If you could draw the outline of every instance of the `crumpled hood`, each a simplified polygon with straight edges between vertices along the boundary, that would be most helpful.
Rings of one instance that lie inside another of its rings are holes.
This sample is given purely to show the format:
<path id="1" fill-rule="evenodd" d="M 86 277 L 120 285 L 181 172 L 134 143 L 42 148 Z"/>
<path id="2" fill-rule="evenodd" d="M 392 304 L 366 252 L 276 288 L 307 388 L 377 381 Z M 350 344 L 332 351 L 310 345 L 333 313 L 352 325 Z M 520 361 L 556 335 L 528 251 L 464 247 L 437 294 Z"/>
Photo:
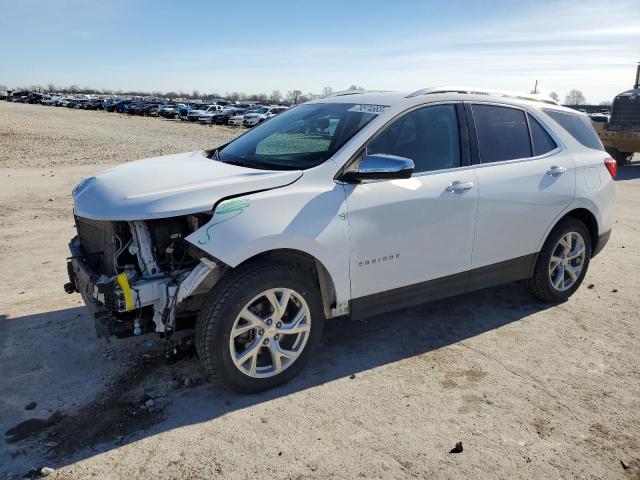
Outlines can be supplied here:
<path id="1" fill-rule="evenodd" d="M 303 175 L 301 170 L 287 171 L 260 170 L 227 164 L 207 158 L 201 150 L 190 153 L 171 155 L 130 162 L 105 171 L 81 181 L 73 191 L 75 214 L 81 217 L 97 220 L 140 220 L 171 217 L 210 210 L 217 201 L 229 196 L 280 187 L 293 183 Z"/>

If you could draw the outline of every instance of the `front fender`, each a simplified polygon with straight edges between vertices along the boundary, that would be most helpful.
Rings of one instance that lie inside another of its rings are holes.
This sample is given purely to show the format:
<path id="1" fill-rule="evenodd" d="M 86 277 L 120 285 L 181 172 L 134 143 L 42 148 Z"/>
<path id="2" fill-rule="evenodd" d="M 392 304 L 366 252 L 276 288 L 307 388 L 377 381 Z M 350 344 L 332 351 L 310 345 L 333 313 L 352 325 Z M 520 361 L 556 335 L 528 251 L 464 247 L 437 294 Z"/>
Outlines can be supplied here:
<path id="1" fill-rule="evenodd" d="M 339 303 L 350 299 L 347 211 L 344 186 L 332 182 L 325 186 L 311 188 L 297 182 L 286 187 L 237 197 L 223 201 L 218 204 L 210 221 L 187 237 L 187 241 L 232 267 L 260 254 L 274 250 L 291 249 L 307 253 L 322 263 L 332 278 L 336 291 L 336 299 Z"/>

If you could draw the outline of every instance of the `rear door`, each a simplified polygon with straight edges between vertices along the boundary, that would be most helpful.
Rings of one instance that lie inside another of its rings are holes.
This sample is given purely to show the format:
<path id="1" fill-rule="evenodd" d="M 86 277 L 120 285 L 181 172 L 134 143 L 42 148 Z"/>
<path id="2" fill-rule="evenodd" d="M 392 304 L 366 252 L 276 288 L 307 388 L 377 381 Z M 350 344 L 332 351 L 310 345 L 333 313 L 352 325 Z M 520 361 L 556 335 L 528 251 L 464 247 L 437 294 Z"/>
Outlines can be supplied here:
<path id="1" fill-rule="evenodd" d="M 572 157 L 542 120 L 524 109 L 496 104 L 474 103 L 466 105 L 467 114 L 471 121 L 471 142 L 479 189 L 479 199 L 476 231 L 472 257 L 472 268 L 494 266 L 499 280 L 507 281 L 528 276 L 528 270 L 542 238 L 558 216 L 573 200 L 575 193 L 575 171 Z M 483 269 L 489 283 L 501 283 L 490 281 L 490 269 Z"/>

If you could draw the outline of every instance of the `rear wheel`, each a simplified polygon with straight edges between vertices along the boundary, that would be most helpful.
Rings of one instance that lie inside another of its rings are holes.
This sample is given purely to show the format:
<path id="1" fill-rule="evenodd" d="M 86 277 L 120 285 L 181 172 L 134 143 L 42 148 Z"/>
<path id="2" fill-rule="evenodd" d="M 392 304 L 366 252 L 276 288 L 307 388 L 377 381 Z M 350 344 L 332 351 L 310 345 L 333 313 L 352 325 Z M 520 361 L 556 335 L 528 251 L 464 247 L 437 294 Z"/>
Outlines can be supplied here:
<path id="1" fill-rule="evenodd" d="M 291 379 L 305 366 L 321 337 L 324 325 L 324 316 L 318 288 L 310 278 L 309 272 L 297 267 L 283 264 L 259 263 L 231 273 L 229 278 L 214 290 L 198 317 L 196 328 L 196 344 L 199 356 L 206 369 L 236 391 L 251 393 L 273 388 Z"/>
<path id="2" fill-rule="evenodd" d="M 528 282 L 528 287 L 531 293 L 539 299 L 545 302 L 562 302 L 569 298 L 578 288 L 583 280 L 587 270 L 591 255 L 591 238 L 590 233 L 584 224 L 577 219 L 567 218 L 559 223 L 550 234 L 538 256 L 533 275 Z"/>
<path id="3" fill-rule="evenodd" d="M 608 148 L 607 151 L 616 161 L 620 166 L 626 166 L 630 164 L 633 157 L 633 152 L 625 152 L 621 151 L 616 148 Z"/>

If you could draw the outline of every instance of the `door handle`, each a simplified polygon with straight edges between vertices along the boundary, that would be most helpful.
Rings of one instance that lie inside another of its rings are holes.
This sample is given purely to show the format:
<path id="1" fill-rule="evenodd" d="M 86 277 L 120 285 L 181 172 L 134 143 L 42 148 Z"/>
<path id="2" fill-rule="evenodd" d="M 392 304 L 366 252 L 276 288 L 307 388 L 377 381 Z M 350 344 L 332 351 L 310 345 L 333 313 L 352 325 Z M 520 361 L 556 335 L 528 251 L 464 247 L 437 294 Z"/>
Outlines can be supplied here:
<path id="1" fill-rule="evenodd" d="M 474 186 L 473 182 L 469 181 L 470 182 L 453 181 L 451 184 L 446 187 L 446 190 L 450 192 L 462 192 L 468 190 L 470 190 Z"/>
<path id="2" fill-rule="evenodd" d="M 566 172 L 568 168 L 561 166 L 552 166 L 547 170 L 546 174 L 552 176 L 561 175 L 561 174 Z"/>

